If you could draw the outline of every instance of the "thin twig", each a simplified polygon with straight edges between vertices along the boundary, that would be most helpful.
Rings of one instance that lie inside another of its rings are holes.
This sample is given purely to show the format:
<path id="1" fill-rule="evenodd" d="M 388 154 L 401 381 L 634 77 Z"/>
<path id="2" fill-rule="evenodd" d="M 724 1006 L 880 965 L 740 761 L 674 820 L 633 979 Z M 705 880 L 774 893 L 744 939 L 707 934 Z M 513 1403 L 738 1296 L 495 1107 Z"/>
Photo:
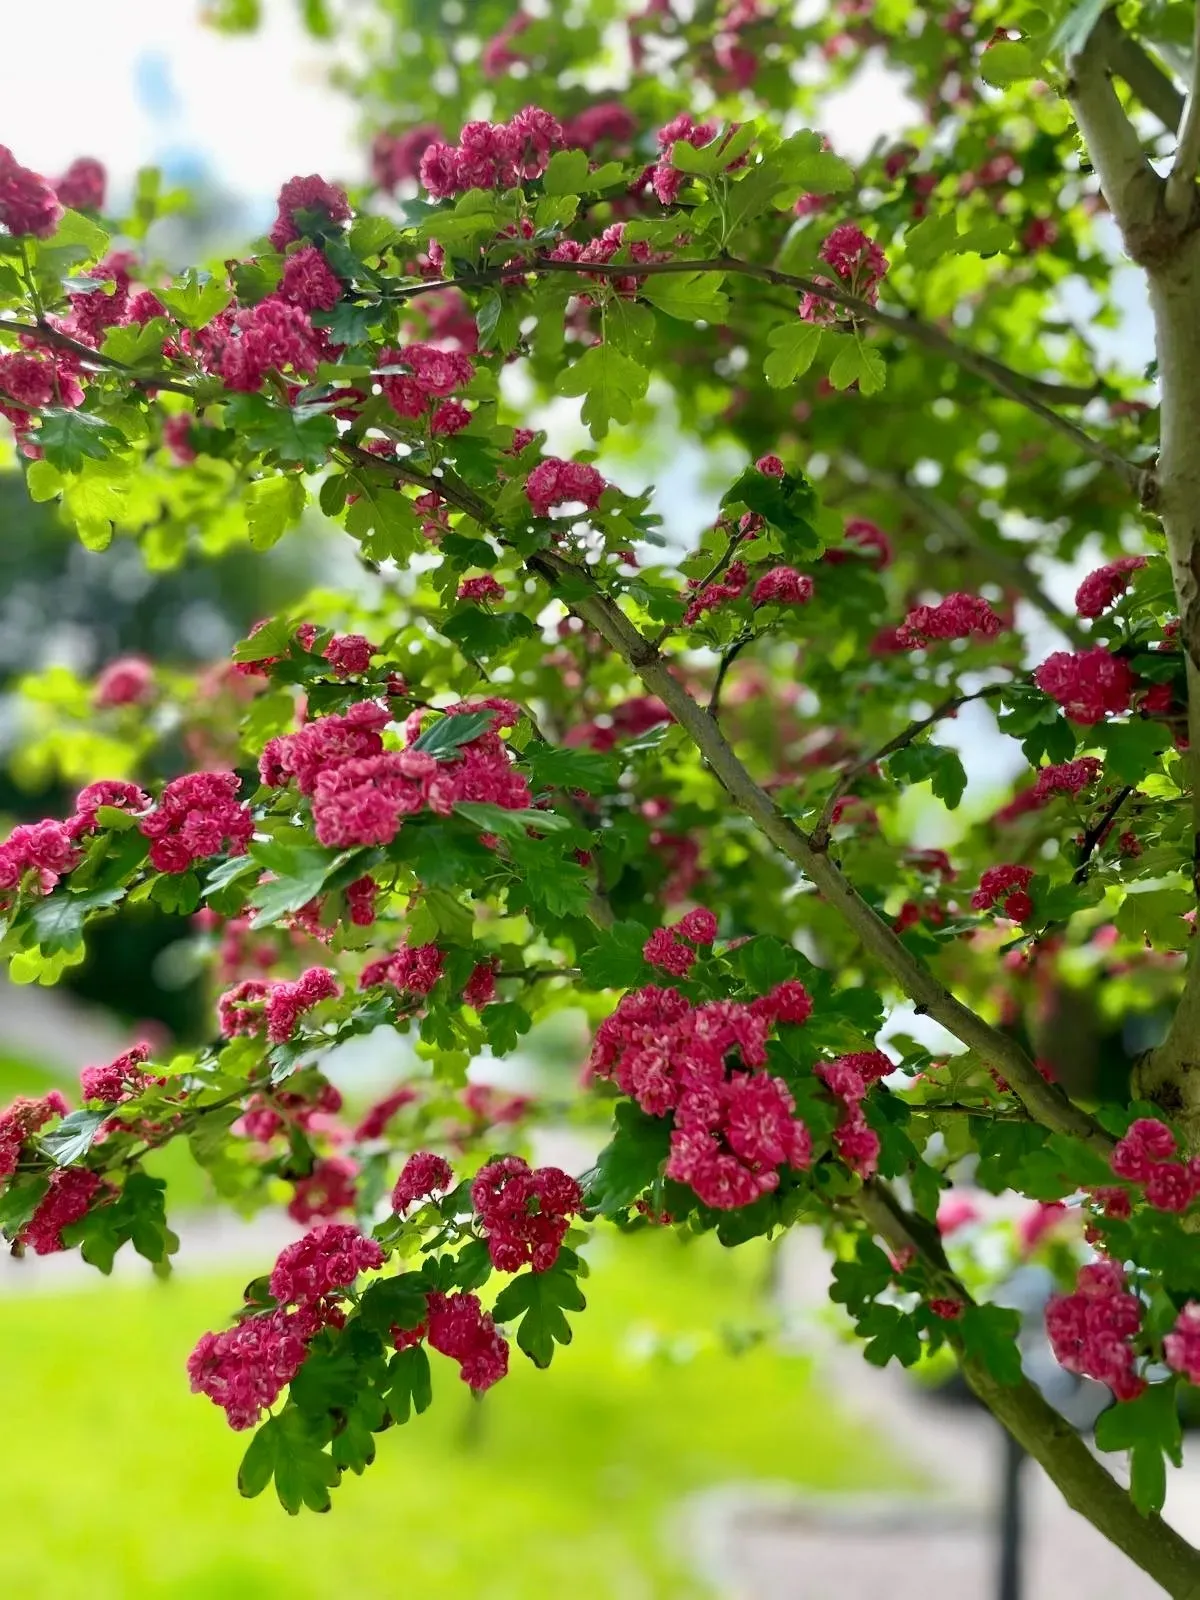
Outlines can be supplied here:
<path id="1" fill-rule="evenodd" d="M 1089 874 L 1089 864 L 1095 851 L 1103 841 L 1114 819 L 1126 800 L 1135 792 L 1136 784 L 1122 787 L 1098 820 L 1084 835 L 1080 856 L 1071 879 L 1074 884 L 1082 884 Z"/>
<path id="2" fill-rule="evenodd" d="M 733 642 L 722 655 L 717 671 L 707 708 L 707 714 L 715 720 L 719 715 L 721 694 L 726 677 L 735 660 L 758 636 L 751 631 L 746 631 Z"/>
<path id="3" fill-rule="evenodd" d="M 1197 5 L 1194 23 L 1192 76 L 1186 104 L 1179 127 L 1177 147 L 1171 171 L 1167 178 L 1164 199 L 1168 213 L 1178 219 L 1188 218 L 1194 201 L 1197 174 L 1200 169 L 1200 6 Z"/>
<path id="4" fill-rule="evenodd" d="M 853 763 L 841 776 L 832 791 L 810 836 L 814 849 L 827 848 L 837 802 L 847 793 L 857 779 L 886 757 L 908 746 L 927 729 L 969 703 L 1001 693 L 1012 685 L 1006 682 L 986 686 L 978 691 L 950 696 L 933 709 L 927 716 L 913 721 L 908 726 L 870 754 Z"/>
<path id="5" fill-rule="evenodd" d="M 136 368 L 74 339 L 43 319 L 32 325 L 0 316 L 0 332 L 13 332 L 72 353 L 90 370 L 116 372 L 136 385 L 167 391 L 194 398 L 195 388 L 179 383 L 168 373 L 143 373 Z"/>

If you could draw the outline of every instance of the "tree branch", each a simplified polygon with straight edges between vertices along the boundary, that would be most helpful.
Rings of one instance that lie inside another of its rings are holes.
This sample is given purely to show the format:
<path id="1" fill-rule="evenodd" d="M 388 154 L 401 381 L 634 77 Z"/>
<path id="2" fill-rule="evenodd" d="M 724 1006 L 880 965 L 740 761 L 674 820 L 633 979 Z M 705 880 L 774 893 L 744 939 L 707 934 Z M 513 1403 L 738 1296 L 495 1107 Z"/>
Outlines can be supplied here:
<path id="1" fill-rule="evenodd" d="M 1177 1600 L 1196 1600 L 1200 1595 L 1200 1553 L 1158 1516 L 1139 1514 L 1130 1497 L 1089 1450 L 1077 1431 L 1049 1406 L 1037 1389 L 1023 1376 L 1016 1385 L 1001 1384 L 982 1362 L 957 1349 L 962 1374 L 975 1394 L 1030 1456 L 1037 1460 L 1071 1506 Z M 892 1249 L 916 1251 L 937 1287 L 970 1306 L 973 1301 L 949 1269 L 937 1235 L 926 1223 L 907 1214 L 887 1187 L 876 1180 L 865 1184 L 854 1201 L 868 1227 Z"/>
<path id="2" fill-rule="evenodd" d="M 13 332 L 72 353 L 90 370 L 117 372 L 138 386 L 164 390 L 194 398 L 195 389 L 178 382 L 168 374 L 142 374 L 135 368 L 74 339 L 43 319 L 32 325 L 0 316 L 0 332 Z"/>
<path id="3" fill-rule="evenodd" d="M 1115 8 L 1104 12 L 1094 31 L 1094 35 L 1111 70 L 1125 82 L 1144 107 L 1157 117 L 1167 131 L 1176 133 L 1184 111 L 1184 98 L 1172 80 L 1145 51 L 1142 46 L 1128 35 L 1121 26 Z"/>
<path id="4" fill-rule="evenodd" d="M 849 790 L 857 779 L 880 761 L 910 744 L 925 730 L 944 718 L 952 715 L 963 705 L 1000 693 L 1010 684 L 992 684 L 972 693 L 949 696 L 925 717 L 915 720 L 872 753 L 853 763 L 837 781 L 810 836 L 813 849 L 826 850 L 836 804 Z"/>
<path id="5" fill-rule="evenodd" d="M 1048 388 L 1041 380 L 1026 378 L 992 358 L 964 347 L 938 328 L 914 316 L 889 312 L 832 284 L 731 257 L 682 259 L 654 262 L 590 263 L 557 261 L 539 256 L 522 266 L 529 275 L 561 274 L 595 278 L 634 278 L 685 273 L 718 273 L 744 276 L 823 299 L 852 313 L 857 319 L 885 328 L 903 341 L 916 343 L 974 374 L 1066 436 L 1082 451 L 1110 466 L 1141 499 L 1145 492 L 1148 474 L 1053 409 L 1040 397 Z M 402 301 L 436 290 L 490 286 L 512 276 L 516 269 L 512 263 L 475 273 L 402 288 L 388 298 Z"/>
<path id="6" fill-rule="evenodd" d="M 848 923 L 864 946 L 923 1012 L 932 1017 L 1003 1076 L 1032 1115 L 1047 1128 L 1080 1139 L 1105 1154 L 1114 1141 L 1056 1087 L 1045 1082 L 1021 1046 L 959 1001 L 894 933 L 845 878 L 835 863 L 783 814 L 737 758 L 718 725 L 675 678 L 663 657 L 583 568 L 550 550 L 530 557 L 528 565 L 554 585 L 566 578 L 573 592 L 569 607 L 609 643 L 667 708 L 694 743 L 732 799 L 776 848 L 795 864 Z M 573 598 L 582 584 L 591 592 L 584 598 Z"/>
<path id="7" fill-rule="evenodd" d="M 1122 107 L 1112 84 L 1101 34 L 1095 29 L 1083 48 L 1068 61 L 1069 76 L 1066 93 L 1110 209 L 1120 228 L 1132 259 L 1141 261 L 1154 235 L 1163 182 L 1148 163 L 1139 136 Z"/>
<path id="8" fill-rule="evenodd" d="M 1194 24 L 1192 76 L 1186 106 L 1179 127 L 1177 147 L 1171 171 L 1166 181 L 1164 198 L 1167 212 L 1181 221 L 1189 216 L 1194 203 L 1197 172 L 1200 168 L 1200 6 L 1197 6 Z"/>

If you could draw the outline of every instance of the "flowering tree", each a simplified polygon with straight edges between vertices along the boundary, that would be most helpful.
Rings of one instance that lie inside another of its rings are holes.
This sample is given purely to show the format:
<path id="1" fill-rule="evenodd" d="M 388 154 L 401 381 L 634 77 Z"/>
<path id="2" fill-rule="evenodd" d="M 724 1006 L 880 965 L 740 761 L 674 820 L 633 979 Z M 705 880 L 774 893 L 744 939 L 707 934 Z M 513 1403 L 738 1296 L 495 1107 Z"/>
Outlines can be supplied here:
<path id="1" fill-rule="evenodd" d="M 1200 746 L 1200 105 L 1181 81 L 1194 56 L 1188 7 L 1140 6 L 1135 36 L 1105 5 L 842 4 L 809 25 L 757 1 L 575 5 L 574 27 L 491 0 L 445 23 L 413 0 L 390 0 L 373 27 L 364 101 L 407 111 L 374 138 L 372 190 L 354 194 L 316 175 L 288 178 L 268 237 L 219 270 L 164 274 L 141 244 L 162 200 L 146 173 L 131 217 L 106 219 L 103 168 L 85 159 L 51 182 L 0 149 L 0 395 L 34 500 L 57 502 L 89 549 L 134 536 L 158 564 L 244 536 L 264 550 L 310 513 L 354 540 L 370 585 L 263 621 L 225 663 L 192 680 L 128 658 L 87 687 L 60 673 L 34 682 L 44 756 L 81 787 L 72 816 L 16 826 L 0 849 L 3 949 L 14 980 L 51 983 L 84 956 L 89 923 L 142 901 L 195 916 L 220 994 L 211 1046 L 163 1061 L 143 1045 L 83 1074 L 77 1109 L 56 1093 L 0 1114 L 0 1221 L 17 1251 L 75 1248 L 103 1272 L 127 1243 L 164 1271 L 176 1246 L 146 1154 L 181 1138 L 231 1205 L 276 1202 L 312 1229 L 251 1286 L 230 1327 L 199 1339 L 189 1377 L 250 1438 L 239 1487 L 313 1509 L 375 1457 L 375 1434 L 430 1404 L 431 1349 L 478 1394 L 505 1376 L 511 1349 L 546 1367 L 584 1309 L 582 1229 L 669 1227 L 735 1244 L 802 1224 L 821 1227 L 837 1256 L 833 1287 L 879 1365 L 948 1347 L 971 1387 L 1087 1518 L 1174 1596 L 1200 1594 L 1200 1556 L 1159 1519 L 1183 1383 L 1200 1383 L 1200 959 L 1193 954 Z M 1046 1324 L 1059 1361 L 1113 1390 L 1097 1443 L 1132 1454 L 1128 1493 L 1021 1376 L 1014 1327 L 980 1262 L 955 1247 L 945 1189 L 970 1164 L 980 1187 L 1030 1197 L 1024 1248 L 1083 1230 Z M 595 1168 L 576 1177 L 511 1153 L 539 1108 L 465 1081 L 473 1057 L 511 1052 L 538 1019 L 571 1002 L 595 1023 L 582 1091 L 612 1119 Z M 547 396 L 571 397 L 597 444 L 631 427 L 679 430 L 732 462 L 711 525 L 664 552 L 652 494 L 628 492 L 590 452 L 555 456 L 537 424 Z M 925 119 L 853 168 L 800 122 L 816 92 L 847 80 L 877 46 Z M 1070 1048 L 1040 1049 L 1049 1010 L 1081 990 L 1152 1040 L 1127 1087 L 1088 1082 Z M 321 1064 L 333 1045 L 386 1025 L 409 1032 L 424 1068 L 348 1127 Z M 962 806 L 967 777 L 945 724 L 981 700 L 1028 770 L 998 812 Z M 1159 394 L 1098 349 L 1122 246 L 1150 288 Z M 1046 596 L 1039 572 L 1095 552 L 1070 613 Z M 883 1024 L 905 1003 L 945 1031 L 937 1053 Z"/>

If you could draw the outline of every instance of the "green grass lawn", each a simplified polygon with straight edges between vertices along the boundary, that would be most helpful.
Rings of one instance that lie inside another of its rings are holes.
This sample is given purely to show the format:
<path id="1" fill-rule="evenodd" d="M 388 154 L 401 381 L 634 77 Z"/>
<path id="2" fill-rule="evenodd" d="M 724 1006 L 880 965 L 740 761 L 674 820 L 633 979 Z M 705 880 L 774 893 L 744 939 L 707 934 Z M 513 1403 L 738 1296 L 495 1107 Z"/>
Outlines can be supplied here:
<path id="1" fill-rule="evenodd" d="M 758 1344 L 737 1355 L 720 1333 L 754 1322 L 766 1257 L 758 1250 L 684 1249 L 668 1236 L 600 1241 L 575 1342 L 542 1374 L 515 1351 L 511 1376 L 476 1406 L 450 1365 L 435 1356 L 435 1403 L 426 1415 L 380 1436 L 378 1460 L 363 1478 L 346 1477 L 329 1516 L 288 1519 L 270 1492 L 252 1503 L 239 1499 L 233 1479 L 247 1436 L 233 1435 L 209 1401 L 189 1395 L 183 1368 L 191 1343 L 236 1303 L 241 1278 L 228 1275 L 140 1285 L 103 1284 L 53 1296 L 18 1295 L 0 1307 L 0 1388 L 2 1399 L 0 1594 L 39 1600 L 120 1600 L 148 1596 L 185 1600 L 325 1600 L 342 1594 L 446 1600 L 673 1600 L 699 1593 L 670 1534 L 672 1513 L 687 1493 L 713 1484 L 760 1479 L 831 1490 L 900 1485 L 906 1476 L 875 1440 L 840 1416 L 805 1359 Z"/>

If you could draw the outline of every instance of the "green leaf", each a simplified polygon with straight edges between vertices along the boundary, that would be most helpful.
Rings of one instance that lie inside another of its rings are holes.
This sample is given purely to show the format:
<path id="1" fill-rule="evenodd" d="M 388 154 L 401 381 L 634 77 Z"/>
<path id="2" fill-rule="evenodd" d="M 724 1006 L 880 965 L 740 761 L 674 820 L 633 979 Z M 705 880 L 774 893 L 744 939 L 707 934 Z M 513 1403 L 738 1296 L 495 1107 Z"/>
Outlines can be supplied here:
<path id="1" fill-rule="evenodd" d="M 453 759 L 461 747 L 492 727 L 496 713 L 490 710 L 463 712 L 453 716 L 443 716 L 424 730 L 414 742 L 412 748 L 426 753 L 439 760 Z"/>
<path id="2" fill-rule="evenodd" d="M 299 463 L 312 471 L 324 464 L 337 436 L 337 427 L 328 403 L 288 406 L 273 403 L 260 394 L 237 394 L 226 406 L 226 414 L 231 424 L 241 432 L 252 450 L 272 453 L 285 463 Z"/>
<path id="3" fill-rule="evenodd" d="M 569 1251 L 563 1250 L 554 1265 L 545 1272 L 528 1271 L 513 1279 L 498 1295 L 493 1310 L 494 1319 L 502 1323 L 521 1317 L 516 1336 L 519 1348 L 541 1369 L 550 1365 L 556 1343 L 566 1346 L 574 1337 L 564 1310 L 582 1311 L 587 1304 L 575 1278 L 566 1264 L 568 1258 L 574 1259 Z"/>
<path id="4" fill-rule="evenodd" d="M 238 1476 L 239 1490 L 247 1498 L 263 1492 L 273 1475 L 279 1500 L 289 1515 L 297 1515 L 305 1505 L 315 1511 L 327 1511 L 330 1506 L 329 1490 L 340 1482 L 340 1471 L 329 1455 L 322 1450 L 308 1431 L 304 1416 L 295 1408 L 289 1405 L 282 1413 L 265 1422 L 244 1456 Z"/>
<path id="5" fill-rule="evenodd" d="M 597 1158 L 595 1166 L 583 1181 L 588 1205 L 599 1209 L 604 1215 L 613 1215 L 626 1209 L 659 1179 L 670 1151 L 671 1126 L 667 1119 L 650 1117 L 629 1101 L 621 1101 L 615 1109 L 613 1137 Z"/>
<path id="6" fill-rule="evenodd" d="M 158 291 L 158 298 L 172 313 L 176 320 L 193 330 L 203 328 L 231 303 L 233 296 L 206 273 L 189 270 L 178 286 Z"/>
<path id="7" fill-rule="evenodd" d="M 77 1160 L 90 1149 L 99 1130 L 111 1115 L 111 1107 L 100 1110 L 77 1110 L 64 1117 L 53 1131 L 41 1137 L 39 1142 L 59 1167 L 65 1167 Z"/>
<path id="8" fill-rule="evenodd" d="M 763 372 L 769 386 L 775 388 L 785 387 L 794 382 L 808 370 L 815 359 L 822 337 L 821 326 L 796 319 L 773 328 L 767 339 L 771 350 L 764 363 Z"/>
<path id="9" fill-rule="evenodd" d="M 570 820 L 550 811 L 529 808 L 512 810 L 485 802 L 456 802 L 454 812 L 485 832 L 508 838 L 525 836 L 528 831 L 543 834 L 569 830 L 573 825 Z"/>
<path id="10" fill-rule="evenodd" d="M 37 901 L 31 909 L 31 920 L 39 948 L 46 955 L 77 949 L 83 942 L 83 930 L 89 913 L 109 907 L 124 897 L 124 887 L 112 887 L 75 894 L 60 890 Z"/>
<path id="11" fill-rule="evenodd" d="M 419 1415 L 428 1408 L 432 1398 L 431 1374 L 428 1357 L 422 1345 L 415 1345 L 394 1355 L 389 1362 L 388 1370 L 389 1384 L 384 1396 L 387 1408 L 394 1421 L 400 1424 L 407 1422 L 414 1411 Z"/>
<path id="12" fill-rule="evenodd" d="M 823 546 L 811 520 L 816 511 L 816 496 L 807 479 L 801 474 L 786 473 L 782 478 L 767 475 L 752 467 L 746 469 L 721 499 L 722 508 L 739 505 L 762 516 L 784 536 L 784 552 L 793 560 L 813 559 L 821 554 Z"/>
<path id="13" fill-rule="evenodd" d="M 1105 774 L 1125 784 L 1137 784 L 1158 768 L 1161 754 L 1172 747 L 1172 734 L 1163 723 L 1152 720 L 1134 719 L 1124 723 L 1102 723 L 1092 731 L 1094 739 L 1105 751 Z"/>
<path id="14" fill-rule="evenodd" d="M 579 962 L 584 983 L 591 989 L 632 987 L 642 982 L 646 974 L 646 965 L 642 950 L 649 936 L 648 930 L 638 922 L 620 921 L 601 934 L 594 946 L 580 955 Z"/>
<path id="15" fill-rule="evenodd" d="M 720 288 L 724 275 L 708 272 L 699 272 L 690 274 L 650 276 L 639 285 L 640 296 L 669 316 L 683 321 L 719 323 L 728 315 L 729 298 Z"/>
<path id="16" fill-rule="evenodd" d="M 171 332 L 170 324 L 164 318 L 156 317 L 142 324 L 132 323 L 107 329 L 101 349 L 103 354 L 134 368 L 145 361 L 160 358 L 163 341 Z"/>
<path id="17" fill-rule="evenodd" d="M 580 195 L 584 193 L 587 185 L 589 166 L 588 157 L 583 150 L 571 149 L 556 152 L 549 161 L 543 180 L 544 194 L 555 196 L 562 195 Z"/>
<path id="18" fill-rule="evenodd" d="M 908 228 L 904 236 L 905 255 L 914 266 L 927 266 L 946 254 L 954 252 L 958 236 L 956 215 L 952 211 L 930 214 Z"/>
<path id="19" fill-rule="evenodd" d="M 256 480 L 247 487 L 245 498 L 249 542 L 255 550 L 267 550 L 277 543 L 287 529 L 298 522 L 306 504 L 307 494 L 303 480 L 298 474 L 287 474 Z"/>
<path id="20" fill-rule="evenodd" d="M 1099 1449 L 1106 1452 L 1127 1450 L 1131 1452 L 1131 1495 L 1138 1510 L 1145 1515 L 1161 1510 L 1165 1497 L 1166 1484 L 1164 1455 L 1177 1466 L 1182 1465 L 1182 1439 L 1175 1380 L 1151 1383 L 1137 1399 L 1116 1403 L 1101 1415 L 1095 1426 L 1095 1440 Z"/>
<path id="21" fill-rule="evenodd" d="M 791 182 L 813 194 L 828 195 L 843 193 L 853 189 L 855 182 L 854 170 L 846 161 L 832 152 L 818 151 L 801 156 L 788 166 L 788 177 Z"/>
<path id="22" fill-rule="evenodd" d="M 633 420 L 635 403 L 645 395 L 649 380 L 648 371 L 608 342 L 592 346 L 559 376 L 556 385 L 557 392 L 566 396 L 584 396 L 581 418 L 596 439 L 607 436 L 610 420 L 625 424 Z"/>
<path id="23" fill-rule="evenodd" d="M 91 413 L 75 410 L 52 408 L 41 411 L 41 424 L 37 434 L 37 441 L 49 463 L 61 471 L 75 473 L 82 467 L 85 458 L 103 460 L 109 457 L 115 447 L 126 442 L 120 430 Z"/>
<path id="24" fill-rule="evenodd" d="M 893 754 L 887 761 L 888 776 L 901 784 L 918 784 L 929 780 L 933 794 L 952 810 L 957 808 L 965 792 L 967 777 L 961 758 L 956 750 L 924 741 L 904 747 Z"/>
<path id="25" fill-rule="evenodd" d="M 402 565 L 414 554 L 428 550 L 428 541 L 421 535 L 419 521 L 410 501 L 396 488 L 394 479 L 357 466 L 343 475 L 347 496 L 354 496 L 354 503 L 346 505 L 346 530 L 363 544 L 364 554 L 377 561 L 391 559 Z"/>
<path id="26" fill-rule="evenodd" d="M 1006 1386 L 1013 1386 L 1021 1382 L 1022 1368 L 1018 1337 L 1020 1330 L 1020 1314 L 1014 1310 L 992 1305 L 968 1306 L 957 1324 L 967 1356 L 980 1362 L 997 1381 Z"/>
<path id="27" fill-rule="evenodd" d="M 519 903 L 530 906 L 541 906 L 552 918 L 586 914 L 591 904 L 591 887 L 585 870 L 574 862 L 557 855 L 541 841 L 514 838 L 508 842 L 508 851 L 520 877 L 507 888 L 510 907 Z"/>
<path id="28" fill-rule="evenodd" d="M 861 394 L 868 396 L 881 391 L 886 384 L 886 367 L 883 357 L 876 349 L 863 343 L 855 335 L 841 338 L 839 350 L 830 367 L 829 379 L 835 390 L 845 390 L 857 381 Z"/>
<path id="29" fill-rule="evenodd" d="M 357 257 L 364 258 L 379 255 L 399 240 L 399 229 L 391 219 L 377 215 L 359 215 L 352 224 L 348 237 L 349 248 Z"/>
<path id="30" fill-rule="evenodd" d="M 505 1055 L 516 1049 L 520 1040 L 531 1028 L 532 1020 L 528 1012 L 516 1001 L 487 1005 L 481 1014 L 481 1021 L 491 1050 L 498 1055 Z"/>
<path id="31" fill-rule="evenodd" d="M 996 87 L 1007 87 L 1017 82 L 1038 76 L 1041 62 L 1027 44 L 1008 40 L 1001 40 L 986 47 L 980 61 L 980 74 L 984 81 Z"/>
<path id="32" fill-rule="evenodd" d="M 247 1498 L 254 1498 L 263 1492 L 271 1482 L 275 1472 L 279 1434 L 277 1419 L 271 1418 L 258 1429 L 244 1455 L 238 1471 L 238 1486 L 240 1494 Z"/>
<path id="33" fill-rule="evenodd" d="M 488 658 L 503 652 L 511 643 L 536 635 L 536 627 L 529 617 L 520 612 L 491 613 L 469 603 L 438 624 L 439 632 L 461 647 L 464 653 L 473 660 Z"/>
<path id="34" fill-rule="evenodd" d="M 275 876 L 255 886 L 248 903 L 256 909 L 251 926 L 258 928 L 272 925 L 288 914 L 298 910 L 320 894 L 333 874 L 355 855 L 355 851 L 339 852 L 318 847 L 296 848 L 256 844 L 250 850 L 251 857 Z"/>
<path id="35" fill-rule="evenodd" d="M 611 756 L 588 750 L 548 746 L 544 744 L 533 744 L 522 753 L 522 761 L 529 769 L 534 789 L 557 788 L 567 790 L 582 790 L 592 794 L 609 792 L 618 785 L 620 764 Z"/>
<path id="36" fill-rule="evenodd" d="M 70 247 L 73 261 L 98 260 L 107 253 L 110 243 L 110 235 L 96 222 L 78 211 L 67 209 L 60 218 L 50 243 L 50 249 L 55 253 Z"/>
<path id="37" fill-rule="evenodd" d="M 877 1303 L 870 1307 L 857 1326 L 858 1335 L 867 1340 L 863 1353 L 866 1361 L 883 1368 L 894 1358 L 904 1367 L 913 1365 L 920 1356 L 921 1346 L 914 1318 L 896 1307 Z"/>

